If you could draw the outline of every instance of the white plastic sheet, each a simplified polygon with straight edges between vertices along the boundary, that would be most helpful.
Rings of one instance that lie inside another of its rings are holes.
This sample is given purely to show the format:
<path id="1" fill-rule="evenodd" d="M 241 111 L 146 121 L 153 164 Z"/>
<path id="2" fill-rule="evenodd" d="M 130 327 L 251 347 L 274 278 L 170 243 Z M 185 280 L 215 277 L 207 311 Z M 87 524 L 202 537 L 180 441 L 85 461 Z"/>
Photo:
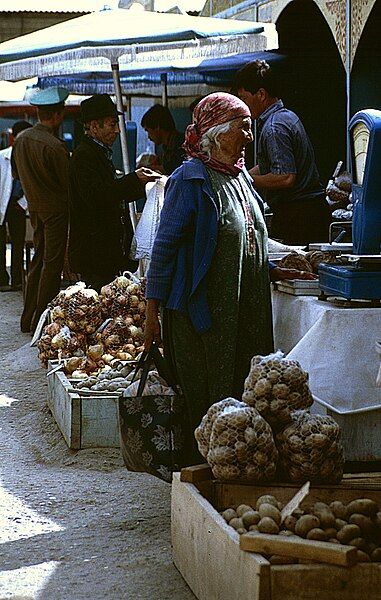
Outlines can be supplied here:
<path id="1" fill-rule="evenodd" d="M 153 245 L 159 224 L 161 211 L 164 201 L 164 189 L 167 178 L 163 176 L 158 180 L 152 183 L 146 184 L 146 191 L 147 199 L 140 219 L 135 231 L 131 246 L 131 257 L 137 260 L 150 259 Z"/>

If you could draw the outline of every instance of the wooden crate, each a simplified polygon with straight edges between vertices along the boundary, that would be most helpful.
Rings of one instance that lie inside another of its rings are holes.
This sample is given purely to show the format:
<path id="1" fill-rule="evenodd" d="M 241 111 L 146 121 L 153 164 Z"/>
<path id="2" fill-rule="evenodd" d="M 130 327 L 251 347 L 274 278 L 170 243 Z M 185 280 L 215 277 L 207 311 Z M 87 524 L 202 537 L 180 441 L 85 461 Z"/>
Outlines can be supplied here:
<path id="1" fill-rule="evenodd" d="M 78 393 L 73 392 L 72 384 L 63 372 L 57 371 L 48 377 L 48 390 L 47 399 L 48 405 L 69 448 L 74 449 L 81 449 L 95 447 L 119 447 L 118 404 L 118 396 L 114 394 L 109 394 L 89 396 L 83 396 Z M 49 361 L 49 370 L 57 365 L 57 361 Z"/>
<path id="2" fill-rule="evenodd" d="M 175 472 L 172 489 L 172 539 L 174 563 L 196 596 L 200 600 L 381 600 L 381 564 L 365 563 L 350 567 L 340 567 L 324 564 L 271 565 L 262 555 L 242 551 L 239 546 L 239 535 L 223 520 L 218 511 L 243 503 L 253 504 L 259 496 L 266 493 L 273 494 L 282 502 L 288 502 L 299 488 L 292 485 L 253 486 L 215 482 L 208 466 L 184 468 L 181 474 Z M 342 484 L 335 486 L 312 487 L 307 503 L 318 501 L 330 502 L 335 499 L 347 502 L 357 498 L 367 497 L 381 503 L 381 474 L 372 476 L 358 475 L 345 475 Z"/>

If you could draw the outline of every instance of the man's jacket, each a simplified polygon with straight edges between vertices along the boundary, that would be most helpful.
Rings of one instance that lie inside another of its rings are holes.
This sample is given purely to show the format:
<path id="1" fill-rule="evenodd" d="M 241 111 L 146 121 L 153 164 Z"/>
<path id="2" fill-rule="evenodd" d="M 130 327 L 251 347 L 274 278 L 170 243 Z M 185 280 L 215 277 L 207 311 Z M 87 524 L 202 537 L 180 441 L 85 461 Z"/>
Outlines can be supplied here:
<path id="1" fill-rule="evenodd" d="M 144 187 L 134 172 L 116 179 L 115 169 L 107 154 L 107 150 L 89 137 L 85 136 L 71 157 L 69 167 L 69 214 L 70 218 L 69 261 L 71 269 L 77 273 L 102 273 L 112 271 L 116 274 L 123 266 L 122 236 L 123 232 L 121 219 L 123 201 L 131 202 L 144 196 Z"/>

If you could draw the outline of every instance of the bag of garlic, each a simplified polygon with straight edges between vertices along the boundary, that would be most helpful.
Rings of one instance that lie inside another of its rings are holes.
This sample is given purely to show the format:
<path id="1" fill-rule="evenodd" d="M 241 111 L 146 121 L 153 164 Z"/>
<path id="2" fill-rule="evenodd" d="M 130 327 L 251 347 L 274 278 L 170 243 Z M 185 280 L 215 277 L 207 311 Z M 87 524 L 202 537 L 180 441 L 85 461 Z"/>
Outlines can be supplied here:
<path id="1" fill-rule="evenodd" d="M 281 350 L 267 356 L 256 356 L 252 357 L 250 372 L 245 382 L 242 400 L 256 409 L 271 426 L 275 432 L 285 427 L 291 420 L 292 410 L 305 409 L 312 405 L 313 399 L 308 384 L 308 374 L 301 367 L 298 361 L 285 358 Z"/>
<path id="2" fill-rule="evenodd" d="M 255 409 L 249 407 L 244 403 L 236 401 L 237 404 L 225 405 L 223 409 L 217 412 L 212 425 L 207 460 L 212 469 L 213 475 L 218 479 L 234 480 L 241 479 L 253 483 L 271 480 L 275 475 L 278 454 L 275 445 L 271 428 Z"/>
<path id="3" fill-rule="evenodd" d="M 276 435 L 276 443 L 279 454 L 279 464 L 281 476 L 290 482 L 302 483 L 308 480 L 312 483 L 339 483 L 342 477 L 344 461 L 340 427 L 330 416 L 318 415 L 313 415 L 303 410 L 293 412 L 291 416 L 292 422 L 286 429 Z"/>
<path id="4" fill-rule="evenodd" d="M 154 343 L 149 352 L 143 353 L 137 364 L 132 384 L 124 392 L 119 401 L 120 444 L 124 463 L 128 470 L 136 472 L 145 472 L 153 475 L 170 483 L 172 479 L 172 472 L 180 470 L 184 466 L 188 466 L 186 437 L 189 430 L 186 406 L 183 395 L 176 385 L 167 363 Z M 140 380 L 134 384 L 134 379 L 142 368 Z M 157 372 L 150 370 L 156 367 Z"/>

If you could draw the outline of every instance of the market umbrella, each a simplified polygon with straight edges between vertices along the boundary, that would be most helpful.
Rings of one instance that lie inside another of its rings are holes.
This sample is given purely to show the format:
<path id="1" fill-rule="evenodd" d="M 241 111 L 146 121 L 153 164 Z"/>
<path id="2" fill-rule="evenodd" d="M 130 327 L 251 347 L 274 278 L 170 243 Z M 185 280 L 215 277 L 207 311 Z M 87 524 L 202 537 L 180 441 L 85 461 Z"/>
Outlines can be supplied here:
<path id="1" fill-rule="evenodd" d="M 164 72 L 172 67 L 185 68 L 195 66 L 206 59 L 277 47 L 277 35 L 274 25 L 243 21 L 189 16 L 165 13 L 138 12 L 122 9 L 115 9 L 90 14 L 67 21 L 0 44 L 0 80 L 17 81 L 35 76 L 66 75 L 93 73 L 112 73 L 118 108 L 122 113 L 123 107 L 119 71 L 160 69 Z M 129 165 L 124 117 L 120 115 L 121 142 L 124 168 L 128 173 Z M 133 224 L 136 220 L 133 208 L 131 208 Z"/>

